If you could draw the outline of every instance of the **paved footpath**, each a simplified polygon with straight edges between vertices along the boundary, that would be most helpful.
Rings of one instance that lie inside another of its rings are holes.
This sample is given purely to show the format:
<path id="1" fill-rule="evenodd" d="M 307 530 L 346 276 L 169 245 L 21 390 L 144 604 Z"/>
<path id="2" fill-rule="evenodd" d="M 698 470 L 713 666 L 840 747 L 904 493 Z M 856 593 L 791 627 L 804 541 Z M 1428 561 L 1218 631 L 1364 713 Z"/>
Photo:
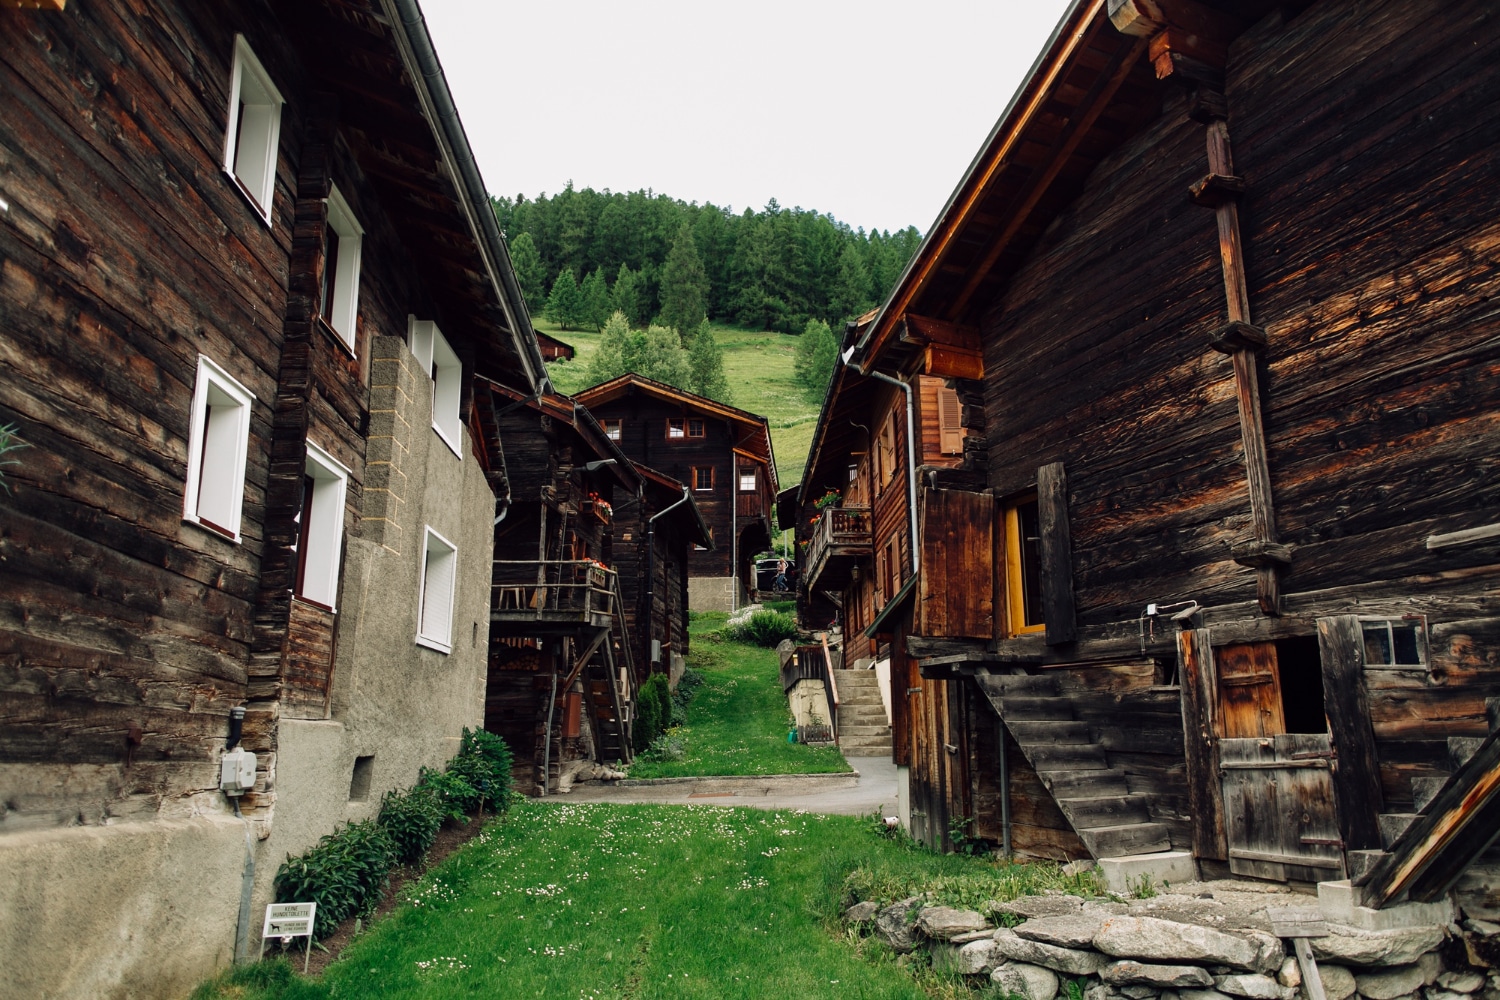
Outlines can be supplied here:
<path id="1" fill-rule="evenodd" d="M 897 813 L 897 769 L 889 757 L 848 757 L 858 775 L 788 775 L 780 776 L 661 779 L 648 783 L 625 782 L 608 785 L 598 784 L 576 785 L 570 793 L 550 796 L 558 801 L 717 805 L 772 809 L 802 809 L 811 812 L 865 816 L 878 810 L 883 816 Z"/>

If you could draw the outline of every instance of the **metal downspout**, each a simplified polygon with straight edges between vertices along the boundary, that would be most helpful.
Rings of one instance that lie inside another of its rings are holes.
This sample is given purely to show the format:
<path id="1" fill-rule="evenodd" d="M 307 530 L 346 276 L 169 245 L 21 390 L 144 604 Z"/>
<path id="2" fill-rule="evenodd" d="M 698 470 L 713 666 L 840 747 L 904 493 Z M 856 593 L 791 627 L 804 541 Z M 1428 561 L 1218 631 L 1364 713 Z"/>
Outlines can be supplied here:
<path id="1" fill-rule="evenodd" d="M 652 614 L 654 606 L 654 572 L 655 568 L 654 549 L 654 521 L 685 503 L 692 497 L 688 487 L 684 485 L 682 498 L 647 519 L 647 529 L 648 562 L 646 608 L 646 637 L 649 661 L 649 656 L 652 627 Z"/>
<path id="2" fill-rule="evenodd" d="M 909 549 L 913 576 L 917 575 L 920 568 L 920 540 L 918 536 L 918 523 L 915 448 L 914 441 L 917 431 L 911 385 L 877 371 L 865 372 L 860 368 L 861 373 L 878 380 L 898 387 L 905 393 L 907 418 L 906 431 L 908 460 L 907 477 L 908 482 L 910 526 L 911 535 Z"/>

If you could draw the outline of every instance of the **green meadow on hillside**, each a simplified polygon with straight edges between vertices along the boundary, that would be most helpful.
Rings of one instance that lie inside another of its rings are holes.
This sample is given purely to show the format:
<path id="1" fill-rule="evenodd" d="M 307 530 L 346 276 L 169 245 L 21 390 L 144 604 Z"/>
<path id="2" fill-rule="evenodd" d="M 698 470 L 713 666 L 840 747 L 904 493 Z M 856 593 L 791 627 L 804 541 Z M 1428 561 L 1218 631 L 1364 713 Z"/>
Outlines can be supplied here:
<path id="1" fill-rule="evenodd" d="M 800 481 L 821 401 L 813 402 L 793 376 L 793 356 L 797 337 L 768 331 L 749 331 L 714 324 L 711 328 L 724 353 L 725 372 L 732 387 L 732 405 L 769 418 L 778 476 L 782 489 Z M 587 364 L 600 339 L 599 332 L 564 331 L 551 322 L 533 317 L 536 328 L 576 348 L 576 359 L 548 366 L 554 384 L 561 392 L 572 393 L 588 387 Z"/>

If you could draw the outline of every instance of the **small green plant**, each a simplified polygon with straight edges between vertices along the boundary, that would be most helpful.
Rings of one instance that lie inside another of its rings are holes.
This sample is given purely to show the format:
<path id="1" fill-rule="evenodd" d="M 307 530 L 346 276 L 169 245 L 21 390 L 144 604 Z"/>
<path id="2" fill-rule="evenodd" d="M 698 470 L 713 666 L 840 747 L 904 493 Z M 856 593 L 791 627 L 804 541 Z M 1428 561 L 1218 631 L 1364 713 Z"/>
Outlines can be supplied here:
<path id="1" fill-rule="evenodd" d="M 17 427 L 13 424 L 0 425 L 0 489 L 10 492 L 9 486 L 5 479 L 3 467 L 21 465 L 19 459 L 7 458 L 8 454 L 30 447 L 28 443 L 21 440 L 16 433 Z"/>
<path id="2" fill-rule="evenodd" d="M 1076 978 L 1065 981 L 1064 986 L 1064 990 L 1067 1000 L 1083 1000 L 1087 981 L 1082 978 Z"/>
<path id="3" fill-rule="evenodd" d="M 504 740 L 497 735 L 483 730 L 471 730 L 466 727 L 462 732 L 459 753 L 449 764 L 446 770 L 464 778 L 480 795 L 479 809 L 489 808 L 497 812 L 504 812 L 512 802 L 512 754 Z"/>
<path id="4" fill-rule="evenodd" d="M 415 864 L 421 860 L 433 843 L 445 817 L 444 809 L 430 789 L 414 788 L 404 792 L 388 791 L 382 800 L 377 822 L 387 833 L 391 840 L 396 859 L 403 864 Z"/>
<path id="5" fill-rule="evenodd" d="M 990 844 L 983 839 L 971 836 L 972 817 L 951 816 L 949 820 L 949 839 L 954 853 L 970 856 L 980 856 L 990 853 Z"/>
<path id="6" fill-rule="evenodd" d="M 754 612 L 740 628 L 737 638 L 767 648 L 773 648 L 786 639 L 795 639 L 797 632 L 796 624 L 792 616 L 784 613 L 762 609 Z"/>
<path id="7" fill-rule="evenodd" d="M 419 773 L 419 779 L 414 791 L 430 794 L 434 797 L 443 813 L 444 820 L 459 824 L 466 823 L 470 812 L 476 811 L 483 798 L 482 793 L 472 785 L 462 773 L 454 771 L 438 771 L 422 767 Z"/>
<path id="8" fill-rule="evenodd" d="M 814 501 L 814 506 L 820 511 L 836 506 L 842 501 L 841 492 L 837 489 L 829 489 L 820 497 Z"/>
<path id="9" fill-rule="evenodd" d="M 667 677 L 663 674 L 653 674 L 640 688 L 637 694 L 637 713 L 632 735 L 633 745 L 638 753 L 646 751 L 671 723 L 671 694 Z"/>
<path id="10" fill-rule="evenodd" d="M 1127 878 L 1127 886 L 1131 896 L 1138 899 L 1147 899 L 1156 897 L 1158 893 L 1153 878 L 1148 874 L 1143 874 L 1136 878 Z"/>
<path id="11" fill-rule="evenodd" d="M 320 839 L 317 845 L 298 858 L 289 858 L 281 865 L 273 881 L 277 902 L 317 902 L 314 936 L 320 939 L 329 936 L 347 917 L 372 913 L 388 882 L 388 873 L 395 859 L 395 847 L 388 832 L 373 820 L 349 824 Z"/>

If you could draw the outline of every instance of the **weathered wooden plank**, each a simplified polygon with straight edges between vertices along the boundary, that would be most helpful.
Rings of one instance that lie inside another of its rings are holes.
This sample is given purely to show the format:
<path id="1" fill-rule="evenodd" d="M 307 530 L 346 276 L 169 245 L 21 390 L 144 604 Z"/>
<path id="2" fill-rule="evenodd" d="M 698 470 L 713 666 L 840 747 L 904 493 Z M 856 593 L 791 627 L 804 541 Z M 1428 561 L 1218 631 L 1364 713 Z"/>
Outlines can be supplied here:
<path id="1" fill-rule="evenodd" d="M 1040 567 L 1043 619 L 1046 624 L 1045 638 L 1048 645 L 1057 645 L 1074 641 L 1077 635 L 1073 589 L 1072 555 L 1066 474 L 1062 462 L 1053 462 L 1037 469 L 1037 497 L 1040 531 Z"/>
<path id="2" fill-rule="evenodd" d="M 1266 737 L 1285 731 L 1275 643 L 1269 642 L 1216 647 L 1214 651 L 1218 700 L 1216 719 L 1216 733 L 1223 738 Z"/>
<path id="3" fill-rule="evenodd" d="M 1318 619 L 1318 632 L 1324 691 L 1324 706 L 1329 724 L 1331 744 L 1339 759 L 1333 778 L 1343 838 L 1349 851 L 1381 848 L 1378 820 L 1381 804 L 1380 771 L 1375 752 L 1375 739 L 1364 679 L 1363 636 L 1358 617 L 1345 615 Z"/>
<path id="4" fill-rule="evenodd" d="M 1218 777 L 1218 757 L 1215 738 L 1214 708 L 1216 701 L 1214 657 L 1208 631 L 1200 629 L 1179 631 L 1177 639 L 1184 741 L 1189 796 L 1195 821 L 1193 828 L 1193 850 L 1196 857 L 1223 860 L 1228 858 L 1223 796 Z"/>

